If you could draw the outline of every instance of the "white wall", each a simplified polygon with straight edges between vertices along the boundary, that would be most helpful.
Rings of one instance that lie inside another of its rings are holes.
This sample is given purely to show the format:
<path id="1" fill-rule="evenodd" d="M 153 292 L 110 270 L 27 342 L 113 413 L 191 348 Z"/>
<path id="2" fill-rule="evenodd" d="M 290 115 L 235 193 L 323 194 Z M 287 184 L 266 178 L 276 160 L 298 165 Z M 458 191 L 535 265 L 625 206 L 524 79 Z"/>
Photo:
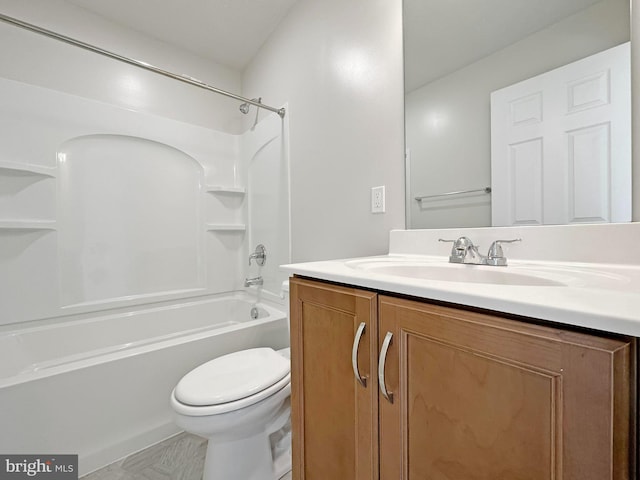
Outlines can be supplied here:
<path id="1" fill-rule="evenodd" d="M 530 36 L 515 44 L 408 94 L 406 108 L 407 147 L 411 150 L 411 197 L 490 186 L 490 92 L 614 46 L 629 40 L 629 0 L 606 0 Z M 416 200 L 411 200 L 411 228 L 441 228 L 461 226 L 473 227 L 491 225 L 491 209 L 489 196 L 477 195 L 454 200 L 423 202 L 422 210 Z"/>
<path id="2" fill-rule="evenodd" d="M 292 225 L 292 258 L 294 262 L 385 253 L 388 248 L 389 229 L 404 227 L 402 4 L 401 0 L 300 0 L 246 70 L 243 79 L 243 93 L 249 97 L 262 96 L 264 102 L 275 106 L 289 103 Z M 386 214 L 370 214 L 370 187 L 386 185 Z"/>
<path id="3" fill-rule="evenodd" d="M 55 41 L 4 23 L 0 23 L 0 76 L 31 83 L 137 110 L 167 117 L 229 133 L 241 133 L 242 116 L 238 110 L 238 102 L 87 51 Z M 177 73 L 186 74 L 236 94 L 241 88 L 241 73 L 118 25 L 90 12 L 60 0 L 0 0 L 0 12 L 100 47 Z"/>

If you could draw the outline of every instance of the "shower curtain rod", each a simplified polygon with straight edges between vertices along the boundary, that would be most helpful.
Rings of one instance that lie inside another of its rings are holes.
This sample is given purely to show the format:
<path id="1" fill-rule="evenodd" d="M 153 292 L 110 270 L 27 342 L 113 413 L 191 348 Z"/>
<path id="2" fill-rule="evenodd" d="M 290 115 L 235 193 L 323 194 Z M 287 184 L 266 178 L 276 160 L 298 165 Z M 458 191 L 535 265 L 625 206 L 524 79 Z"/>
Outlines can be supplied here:
<path id="1" fill-rule="evenodd" d="M 112 52 L 81 41 L 37 26 L 0 13 L 0 20 L 13 25 L 93 52 L 164 76 L 173 79 L 244 102 L 276 113 L 281 117 L 285 117 L 285 109 L 271 107 L 254 100 L 243 97 L 212 86 L 190 76 L 172 73 L 144 62 L 120 55 Z"/>

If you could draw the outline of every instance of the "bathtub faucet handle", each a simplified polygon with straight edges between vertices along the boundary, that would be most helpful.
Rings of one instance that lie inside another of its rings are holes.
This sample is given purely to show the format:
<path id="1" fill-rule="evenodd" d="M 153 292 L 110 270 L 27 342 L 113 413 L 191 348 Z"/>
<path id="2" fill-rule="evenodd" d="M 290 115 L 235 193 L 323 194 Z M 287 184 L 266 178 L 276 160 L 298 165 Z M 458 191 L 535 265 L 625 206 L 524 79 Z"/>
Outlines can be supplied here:
<path id="1" fill-rule="evenodd" d="M 257 264 L 260 266 L 264 265 L 266 261 L 266 249 L 263 244 L 259 244 L 255 249 L 254 253 L 249 254 L 249 265 L 251 265 L 252 258 L 253 259 L 255 259 Z"/>

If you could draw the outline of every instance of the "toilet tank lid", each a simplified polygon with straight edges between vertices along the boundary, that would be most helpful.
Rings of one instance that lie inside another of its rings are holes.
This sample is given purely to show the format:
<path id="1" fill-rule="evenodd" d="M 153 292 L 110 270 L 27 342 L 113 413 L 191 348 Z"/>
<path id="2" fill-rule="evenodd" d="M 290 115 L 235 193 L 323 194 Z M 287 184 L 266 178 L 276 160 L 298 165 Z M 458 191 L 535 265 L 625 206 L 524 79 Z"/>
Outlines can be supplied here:
<path id="1" fill-rule="evenodd" d="M 177 400 L 183 403 L 196 406 L 217 405 L 234 401 L 251 396 L 268 388 L 284 378 L 290 371 L 290 361 L 272 349 L 264 347 L 245 350 L 224 355 L 199 366 L 185 375 L 179 382 L 175 389 L 175 395 Z"/>

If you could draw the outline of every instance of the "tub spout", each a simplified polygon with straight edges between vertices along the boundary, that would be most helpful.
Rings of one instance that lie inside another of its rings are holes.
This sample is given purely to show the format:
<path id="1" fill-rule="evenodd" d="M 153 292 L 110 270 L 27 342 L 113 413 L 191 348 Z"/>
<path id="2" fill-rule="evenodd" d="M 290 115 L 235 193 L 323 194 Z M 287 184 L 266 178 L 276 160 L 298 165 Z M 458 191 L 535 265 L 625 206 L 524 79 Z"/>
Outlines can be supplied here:
<path id="1" fill-rule="evenodd" d="M 263 285 L 263 278 L 260 276 L 252 278 L 246 278 L 244 284 L 245 288 L 253 285 Z"/>

